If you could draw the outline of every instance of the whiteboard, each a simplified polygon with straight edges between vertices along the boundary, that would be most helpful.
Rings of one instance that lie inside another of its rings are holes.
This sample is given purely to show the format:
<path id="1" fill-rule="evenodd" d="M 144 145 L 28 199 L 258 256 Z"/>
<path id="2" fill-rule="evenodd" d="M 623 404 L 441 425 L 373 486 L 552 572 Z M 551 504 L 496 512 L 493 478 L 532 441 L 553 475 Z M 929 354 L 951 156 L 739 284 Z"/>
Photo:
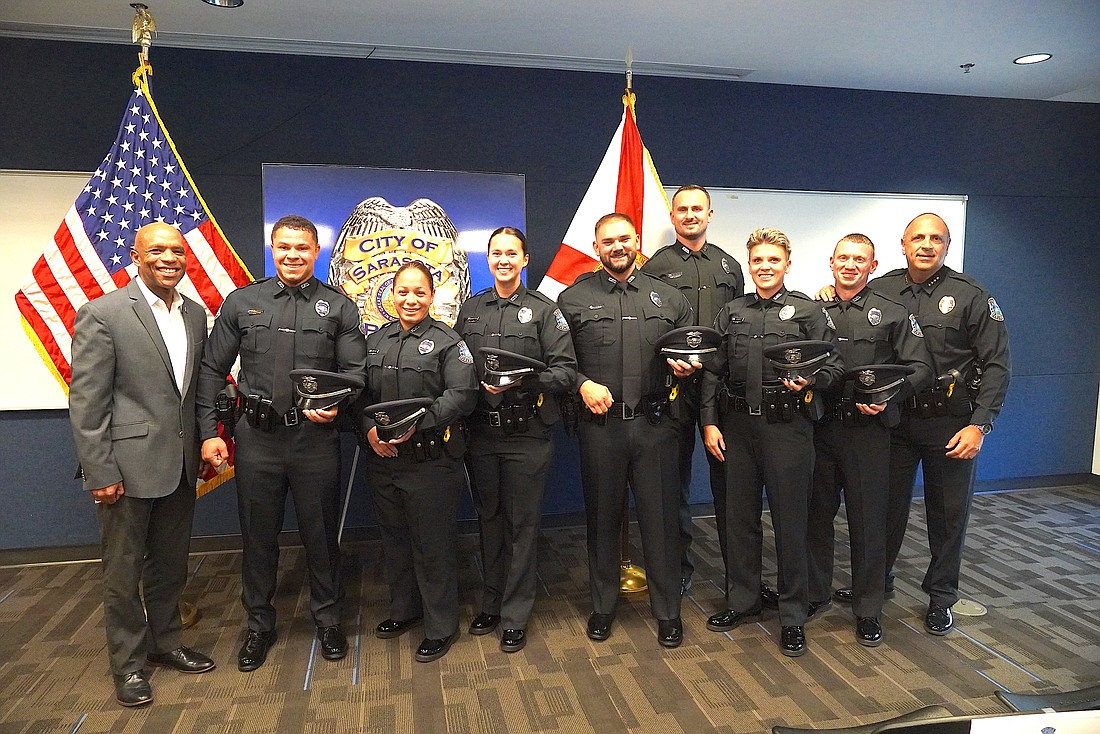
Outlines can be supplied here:
<path id="1" fill-rule="evenodd" d="M 836 242 L 849 233 L 863 233 L 875 243 L 879 275 L 906 265 L 899 243 L 905 227 L 915 216 L 927 212 L 939 213 L 951 231 L 951 242 L 945 264 L 962 271 L 966 201 L 966 195 L 941 195 L 825 192 L 708 187 L 714 212 L 707 234 L 708 241 L 720 246 L 741 263 L 747 282 L 746 291 L 753 292 L 754 288 L 746 267 L 747 255 L 745 244 L 751 231 L 762 226 L 781 229 L 791 241 L 791 269 L 784 282 L 789 289 L 801 291 L 812 297 L 822 286 L 832 284 L 833 280 L 828 263 Z M 678 187 L 669 185 L 666 189 L 670 200 Z"/>
<path id="2" fill-rule="evenodd" d="M 58 380 L 46 366 L 24 331 L 15 302 L 15 294 L 29 279 L 34 264 L 45 251 L 67 212 L 91 177 L 91 173 L 78 173 L 0 170 L 0 250 L 3 254 L 5 266 L 0 269 L 0 343 L 3 347 L 4 379 L 0 380 L 0 410 L 58 409 L 68 407 L 68 399 Z"/>

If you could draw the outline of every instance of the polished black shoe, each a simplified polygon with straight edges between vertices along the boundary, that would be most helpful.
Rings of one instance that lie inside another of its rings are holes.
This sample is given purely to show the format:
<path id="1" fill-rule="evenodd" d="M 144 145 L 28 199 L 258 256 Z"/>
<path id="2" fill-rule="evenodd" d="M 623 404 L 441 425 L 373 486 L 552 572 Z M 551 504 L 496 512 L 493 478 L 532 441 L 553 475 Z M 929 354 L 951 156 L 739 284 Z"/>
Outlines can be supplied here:
<path id="1" fill-rule="evenodd" d="M 760 592 L 761 603 L 764 608 L 777 609 L 779 604 L 779 592 L 768 585 L 762 582 Z"/>
<path id="2" fill-rule="evenodd" d="M 759 620 L 761 616 L 761 611 L 758 607 L 757 609 L 741 612 L 730 610 L 723 611 L 709 617 L 706 624 L 707 629 L 718 632 L 725 632 L 733 629 L 743 624 Z"/>
<path id="3" fill-rule="evenodd" d="M 500 650 L 506 653 L 514 653 L 523 649 L 526 644 L 526 637 L 525 630 L 521 629 L 504 629 L 500 641 Z"/>
<path id="4" fill-rule="evenodd" d="M 832 601 L 829 599 L 821 601 L 811 601 L 808 607 L 806 617 L 807 622 L 814 618 L 818 618 L 819 613 L 822 613 L 832 607 Z"/>
<path id="5" fill-rule="evenodd" d="M 880 645 L 882 641 L 883 635 L 882 627 L 878 619 L 874 617 L 858 617 L 856 624 L 856 633 L 857 641 L 862 645 L 868 647 L 876 647 Z"/>
<path id="6" fill-rule="evenodd" d="M 411 619 L 403 621 L 398 621 L 391 618 L 385 620 L 379 623 L 376 627 L 376 637 L 380 639 L 389 639 L 398 637 L 422 623 L 422 617 L 416 617 Z"/>
<path id="7" fill-rule="evenodd" d="M 500 616 L 481 612 L 474 618 L 469 627 L 468 632 L 472 635 L 484 635 L 489 633 L 496 629 L 500 621 Z"/>
<path id="8" fill-rule="evenodd" d="M 444 656 L 448 651 L 450 647 L 458 636 L 457 631 L 447 637 L 439 639 L 432 639 L 426 638 L 422 640 L 415 654 L 415 659 L 419 662 L 425 663 L 434 661 Z"/>
<path id="9" fill-rule="evenodd" d="M 803 655 L 806 651 L 806 641 L 803 626 L 783 626 L 781 629 L 780 646 L 782 654 L 789 657 L 797 657 Z"/>
<path id="10" fill-rule="evenodd" d="M 610 637 L 612 624 L 614 616 L 610 614 L 593 613 L 590 617 L 587 624 L 587 636 L 591 639 L 597 641 L 605 641 Z"/>
<path id="11" fill-rule="evenodd" d="M 680 646 L 683 640 L 683 627 L 681 619 L 679 617 L 669 620 L 658 620 L 658 640 L 660 645 L 667 648 L 675 648 Z"/>
<path id="12" fill-rule="evenodd" d="M 322 657 L 327 660 L 340 660 L 346 656 L 348 648 L 347 638 L 339 625 L 317 628 L 317 638 L 320 643 Z"/>
<path id="13" fill-rule="evenodd" d="M 146 659 L 149 664 L 156 666 L 170 667 L 180 672 L 191 674 L 197 674 L 206 672 L 215 668 L 215 662 L 205 655 L 189 648 L 182 646 L 170 652 L 148 654 Z"/>
<path id="14" fill-rule="evenodd" d="M 931 602 L 924 618 L 924 627 L 931 634 L 938 636 L 944 636 L 953 628 L 954 622 L 952 613 L 949 607 L 944 607 Z"/>
<path id="15" fill-rule="evenodd" d="M 251 672 L 262 666 L 266 660 L 269 649 L 276 641 L 277 635 L 275 631 L 263 632 L 249 630 L 244 643 L 238 652 L 238 669 L 242 672 Z"/>
<path id="16" fill-rule="evenodd" d="M 128 707 L 136 707 L 151 703 L 153 699 L 152 689 L 143 672 L 139 671 L 128 674 L 113 675 L 117 701 L 120 705 Z"/>
<path id="17" fill-rule="evenodd" d="M 833 591 L 832 598 L 838 602 L 850 604 L 854 602 L 854 591 L 852 587 L 842 587 Z M 895 597 L 895 591 L 893 582 L 891 581 L 886 584 L 884 595 L 884 599 L 891 599 Z"/>

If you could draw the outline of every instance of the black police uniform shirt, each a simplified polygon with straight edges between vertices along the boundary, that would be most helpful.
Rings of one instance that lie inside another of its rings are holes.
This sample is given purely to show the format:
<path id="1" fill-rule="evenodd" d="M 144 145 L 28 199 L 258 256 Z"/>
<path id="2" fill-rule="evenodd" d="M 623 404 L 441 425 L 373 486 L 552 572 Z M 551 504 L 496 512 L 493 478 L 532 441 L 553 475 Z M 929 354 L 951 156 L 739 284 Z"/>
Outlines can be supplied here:
<path id="1" fill-rule="evenodd" d="M 418 424 L 418 430 L 446 427 L 472 412 L 476 404 L 478 386 L 472 355 L 466 344 L 454 330 L 430 316 L 406 331 L 402 329 L 400 322 L 390 322 L 367 338 L 367 404 L 418 397 L 431 397 L 435 400 Z M 362 426 L 366 432 L 374 425 L 372 416 L 364 416 Z M 400 341 L 400 348 L 391 355 L 391 348 Z"/>
<path id="2" fill-rule="evenodd" d="M 365 375 L 365 343 L 359 311 L 346 294 L 312 277 L 297 287 L 287 286 L 277 278 L 260 279 L 231 292 L 222 304 L 204 351 L 198 389 L 199 425 L 203 440 L 217 436 L 217 421 L 214 409 L 215 396 L 225 385 L 226 376 L 239 353 L 241 362 L 238 378 L 239 391 L 242 396 L 255 395 L 268 399 L 272 398 L 275 328 L 287 298 L 297 291 L 299 300 L 296 309 L 293 366 L 277 378 L 290 381 L 290 369 L 314 369 Z M 346 404 L 351 404 L 359 391 L 355 391 Z"/>
<path id="3" fill-rule="evenodd" d="M 903 398 L 930 386 L 934 376 L 931 361 L 918 320 L 905 306 L 867 287 L 846 302 L 837 297 L 823 304 L 827 325 L 832 333 L 832 339 L 837 345 L 846 368 L 851 369 L 862 365 L 879 364 L 912 365 L 917 371 L 906 378 L 907 385 L 901 394 Z"/>
<path id="4" fill-rule="evenodd" d="M 548 366 L 538 376 L 525 379 L 522 385 L 508 390 L 501 394 L 505 401 L 533 393 L 544 393 L 543 405 L 548 405 L 549 396 L 569 392 L 575 385 L 577 364 L 568 323 L 552 299 L 521 284 L 509 298 L 501 298 L 493 286 L 462 302 L 455 327 L 475 357 L 481 347 L 499 348 L 541 361 Z M 561 413 L 555 408 L 539 412 L 545 422 L 553 422 Z M 488 393 L 481 391 L 479 405 L 483 410 L 496 409 L 486 402 Z M 474 359 L 479 379 L 483 378 L 483 360 Z"/>
<path id="5" fill-rule="evenodd" d="M 623 358 L 622 317 L 619 282 L 603 269 L 583 274 L 559 295 L 558 304 L 570 327 L 578 362 L 578 372 L 574 388 L 578 388 L 589 379 L 608 388 L 617 403 L 623 399 Z M 641 392 L 643 396 L 667 392 L 669 368 L 664 356 L 658 354 L 655 346 L 661 336 L 673 329 L 694 324 L 690 305 L 680 290 L 636 268 L 626 281 L 638 318 L 643 320 L 640 361 Z"/>
<path id="6" fill-rule="evenodd" d="M 936 376 L 941 376 L 953 369 L 958 371 L 966 385 L 972 385 L 981 369 L 981 385 L 970 395 L 975 406 L 970 422 L 977 425 L 992 424 L 1003 406 L 1011 375 L 1011 365 L 1007 330 L 1002 310 L 990 292 L 968 275 L 944 266 L 923 284 L 912 283 L 905 268 L 897 269 L 871 281 L 870 287 L 905 305 L 914 313 L 924 335 L 924 341 L 931 355 Z"/>
<path id="7" fill-rule="evenodd" d="M 718 425 L 717 395 L 720 382 L 723 378 L 732 387 L 744 386 L 749 376 L 750 341 L 760 340 L 761 382 L 776 381 L 775 371 L 768 359 L 762 355 L 763 349 L 792 341 L 810 340 L 831 341 L 832 335 L 821 306 L 802 293 L 788 290 L 784 287 L 770 299 L 762 299 L 755 292 L 735 299 L 720 310 L 714 327 L 722 335 L 723 341 L 713 365 L 714 372 L 709 371 L 704 375 L 700 425 Z M 826 390 L 838 379 L 843 370 L 843 363 L 837 351 L 830 354 L 814 377 L 814 388 Z M 725 378 L 718 377 L 715 373 L 725 374 Z"/>
<path id="8" fill-rule="evenodd" d="M 643 272 L 658 278 L 679 289 L 689 301 L 695 317 L 695 325 L 712 326 L 717 315 L 723 306 L 735 298 L 743 295 L 745 282 L 739 262 L 719 247 L 708 242 L 698 251 L 694 251 L 678 242 L 659 249 L 642 267 Z"/>

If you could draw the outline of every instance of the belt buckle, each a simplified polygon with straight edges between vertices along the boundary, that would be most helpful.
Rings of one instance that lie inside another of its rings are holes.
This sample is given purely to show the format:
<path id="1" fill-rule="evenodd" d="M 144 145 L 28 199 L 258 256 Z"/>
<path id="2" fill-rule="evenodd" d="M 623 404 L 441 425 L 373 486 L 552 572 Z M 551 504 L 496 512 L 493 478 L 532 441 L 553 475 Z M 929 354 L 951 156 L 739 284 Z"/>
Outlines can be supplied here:
<path id="1" fill-rule="evenodd" d="M 488 419 L 488 425 L 491 427 L 501 427 L 501 415 L 500 411 L 486 411 Z"/>
<path id="2" fill-rule="evenodd" d="M 288 427 L 292 427 L 299 424 L 299 410 L 295 407 L 293 407 L 285 413 L 283 417 L 283 424 Z"/>
<path id="3" fill-rule="evenodd" d="M 746 403 L 747 411 L 747 415 L 758 416 L 762 415 L 762 406 L 754 408 Z"/>
<path id="4" fill-rule="evenodd" d="M 634 420 L 636 416 L 636 413 L 633 407 L 623 402 L 622 407 L 622 420 Z"/>

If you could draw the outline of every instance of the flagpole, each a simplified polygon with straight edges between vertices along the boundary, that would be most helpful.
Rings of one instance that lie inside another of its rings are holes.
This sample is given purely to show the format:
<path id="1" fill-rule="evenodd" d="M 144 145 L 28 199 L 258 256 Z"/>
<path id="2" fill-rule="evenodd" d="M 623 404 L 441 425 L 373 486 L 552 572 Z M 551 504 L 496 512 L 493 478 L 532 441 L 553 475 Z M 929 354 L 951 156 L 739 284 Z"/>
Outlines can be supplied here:
<path id="1" fill-rule="evenodd" d="M 620 537 L 620 551 L 621 563 L 620 588 L 623 593 L 639 593 L 647 591 L 648 585 L 644 568 L 640 566 L 633 564 L 630 555 L 630 529 L 629 506 L 629 492 L 624 497 L 621 522 Z M 626 83 L 623 98 L 623 103 L 630 108 L 633 115 L 633 105 L 635 97 L 632 91 L 632 50 L 628 47 L 626 59 Z"/>

